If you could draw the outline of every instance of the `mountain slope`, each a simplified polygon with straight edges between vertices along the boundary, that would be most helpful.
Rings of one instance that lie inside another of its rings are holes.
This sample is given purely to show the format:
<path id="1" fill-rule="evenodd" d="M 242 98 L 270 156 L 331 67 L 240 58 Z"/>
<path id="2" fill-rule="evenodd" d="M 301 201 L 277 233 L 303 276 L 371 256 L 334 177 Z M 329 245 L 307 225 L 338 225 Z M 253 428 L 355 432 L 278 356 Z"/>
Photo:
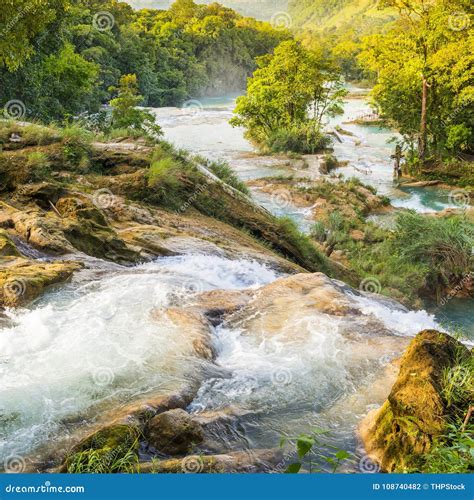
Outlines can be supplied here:
<path id="1" fill-rule="evenodd" d="M 369 32 L 371 26 L 384 24 L 394 18 L 394 12 L 387 9 L 379 9 L 377 6 L 379 0 L 289 0 L 289 11 L 297 28 L 311 29 L 317 31 L 327 29 L 336 29 L 347 24 L 355 24 L 365 31 L 365 27 Z"/>
<path id="2" fill-rule="evenodd" d="M 263 20 L 267 21 L 271 20 L 272 16 L 280 12 L 288 12 L 288 0 L 218 0 L 218 3 L 230 8 L 243 15 L 253 17 L 259 20 Z M 158 9 L 168 9 L 174 0 L 124 0 L 136 9 L 151 8 Z M 199 4 L 210 4 L 216 0 L 194 0 Z"/>

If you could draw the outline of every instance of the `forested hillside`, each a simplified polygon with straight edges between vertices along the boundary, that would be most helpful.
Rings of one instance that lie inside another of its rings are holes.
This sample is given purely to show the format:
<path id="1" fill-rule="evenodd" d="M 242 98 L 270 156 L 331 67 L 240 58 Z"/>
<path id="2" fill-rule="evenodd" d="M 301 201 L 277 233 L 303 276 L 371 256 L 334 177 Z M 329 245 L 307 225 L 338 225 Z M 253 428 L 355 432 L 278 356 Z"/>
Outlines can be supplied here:
<path id="1" fill-rule="evenodd" d="M 363 36 L 384 31 L 388 25 L 396 18 L 396 11 L 392 9 L 380 8 L 379 0 L 289 0 L 289 12 L 292 18 L 293 30 L 300 33 L 306 44 L 315 47 L 321 47 L 329 55 L 333 57 L 344 72 L 345 76 L 352 80 L 361 80 L 368 79 L 371 75 L 364 71 L 356 62 L 356 58 L 360 51 L 360 43 Z"/>
<path id="2" fill-rule="evenodd" d="M 382 9 L 378 8 L 378 0 L 289 0 L 289 8 L 296 26 L 302 28 L 315 30 L 328 29 L 332 29 L 340 27 L 347 23 L 356 23 L 357 26 L 368 29 L 373 25 L 379 25 L 393 17 L 393 12 L 387 9 Z"/>
<path id="3" fill-rule="evenodd" d="M 279 12 L 286 12 L 288 9 L 288 0 L 222 0 L 218 2 L 225 6 L 233 9 L 237 12 L 245 16 L 250 16 L 260 20 L 270 21 L 275 14 Z M 151 8 L 158 9 L 168 9 L 174 0 L 126 0 L 135 9 Z M 197 3 L 202 4 L 211 4 L 214 0 L 198 0 Z"/>
<path id="4" fill-rule="evenodd" d="M 123 74 L 136 74 L 144 106 L 162 106 L 180 104 L 192 97 L 243 89 L 247 78 L 256 67 L 255 58 L 271 51 L 281 41 L 291 36 L 287 32 L 273 29 L 270 24 L 243 17 L 230 9 L 219 5 L 197 5 L 191 0 L 177 0 L 168 11 L 150 10 L 134 11 L 130 5 L 116 0 L 49 0 L 46 10 L 24 1 L 23 15 L 18 20 L 9 37 L 0 41 L 0 102 L 16 100 L 25 104 L 27 117 L 45 120 L 63 118 L 68 115 L 75 115 L 85 110 L 94 111 L 114 95 L 114 88 Z M 0 21 L 15 18 L 14 8 L 6 6 L 0 14 Z"/>

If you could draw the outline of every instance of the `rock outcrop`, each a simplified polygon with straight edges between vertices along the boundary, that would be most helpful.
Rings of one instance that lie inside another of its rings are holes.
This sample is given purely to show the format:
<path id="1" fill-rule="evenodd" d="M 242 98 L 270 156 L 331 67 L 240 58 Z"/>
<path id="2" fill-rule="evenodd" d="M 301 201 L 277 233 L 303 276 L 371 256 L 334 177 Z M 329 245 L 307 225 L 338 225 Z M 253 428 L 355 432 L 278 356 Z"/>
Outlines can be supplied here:
<path id="1" fill-rule="evenodd" d="M 432 330 L 427 330 L 418 334 L 412 342 L 402 358 L 398 378 L 391 391 L 387 400 L 381 408 L 370 413 L 361 425 L 360 433 L 368 455 L 379 464 L 382 470 L 388 472 L 398 472 L 416 468 L 425 453 L 429 451 L 435 438 L 446 431 L 449 420 L 459 410 L 448 402 L 443 379 L 445 372 L 472 355 L 468 349 L 449 335 Z"/>
<path id="2" fill-rule="evenodd" d="M 181 409 L 176 409 L 167 411 L 156 416 L 149 421 L 146 428 L 147 443 L 158 451 L 167 455 L 182 455 L 188 453 L 195 445 L 199 444 L 203 441 L 204 437 L 202 426 L 185 411 Z"/>
<path id="3" fill-rule="evenodd" d="M 48 286 L 64 282 L 68 280 L 74 272 L 81 268 L 82 264 L 78 262 L 57 261 L 53 262 L 47 262 L 33 261 L 22 258 L 3 258 L 0 263 L 0 307 L 19 307 L 27 304 L 42 294 Z"/>

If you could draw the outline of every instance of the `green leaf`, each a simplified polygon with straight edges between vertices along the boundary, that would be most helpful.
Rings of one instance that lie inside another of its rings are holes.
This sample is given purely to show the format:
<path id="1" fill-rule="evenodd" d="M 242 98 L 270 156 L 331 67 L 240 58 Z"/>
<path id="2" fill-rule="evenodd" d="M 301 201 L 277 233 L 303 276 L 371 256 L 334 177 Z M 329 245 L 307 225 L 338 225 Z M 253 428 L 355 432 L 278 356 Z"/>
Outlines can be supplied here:
<path id="1" fill-rule="evenodd" d="M 309 436 L 301 435 L 298 439 L 296 445 L 299 458 L 302 458 L 307 455 L 315 443 L 315 440 Z"/>
<path id="2" fill-rule="evenodd" d="M 290 464 L 285 471 L 285 473 L 289 473 L 294 474 L 299 472 L 301 468 L 302 464 L 300 463 L 293 463 L 295 464 Z"/>
<path id="3" fill-rule="evenodd" d="M 339 450 L 335 455 L 335 457 L 339 460 L 344 460 L 350 457 L 350 455 L 347 451 L 343 450 Z"/>

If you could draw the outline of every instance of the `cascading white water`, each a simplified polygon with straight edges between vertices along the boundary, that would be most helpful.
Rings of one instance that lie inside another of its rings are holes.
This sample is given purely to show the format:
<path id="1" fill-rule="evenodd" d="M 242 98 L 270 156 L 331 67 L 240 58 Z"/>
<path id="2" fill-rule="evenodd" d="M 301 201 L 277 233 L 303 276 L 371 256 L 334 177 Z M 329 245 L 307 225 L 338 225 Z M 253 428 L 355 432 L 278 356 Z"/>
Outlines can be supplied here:
<path id="1" fill-rule="evenodd" d="M 16 453 L 24 453 L 48 439 L 48 434 L 55 432 L 61 420 L 79 415 L 93 405 L 115 399 L 122 399 L 152 389 L 160 389 L 165 393 L 177 389 L 193 370 L 193 360 L 189 343 L 176 326 L 154 320 L 150 314 L 155 308 L 183 304 L 198 292 L 217 288 L 230 289 L 256 287 L 273 281 L 278 275 L 263 265 L 250 261 L 225 259 L 215 256 L 166 257 L 153 263 L 111 273 L 110 277 L 78 286 L 74 283 L 48 295 L 33 309 L 8 313 L 15 325 L 0 331 L 0 458 Z"/>
<path id="2" fill-rule="evenodd" d="M 199 292 L 216 289 L 244 289 L 259 287 L 278 279 L 278 273 L 257 262 L 204 255 L 189 255 L 163 258 L 148 264 L 111 271 L 107 277 L 84 283 L 80 273 L 74 282 L 47 295 L 30 309 L 8 313 L 14 325 L 0 331 L 0 458 L 27 453 L 67 429 L 69 423 L 152 390 L 167 393 L 178 388 L 198 371 L 203 362 L 194 356 L 186 332 L 172 324 L 152 317 L 151 312 L 157 308 L 186 306 Z M 234 406 L 253 414 L 245 426 L 249 446 L 276 446 L 276 435 L 289 432 L 289 427 L 296 426 L 303 432 L 308 424 L 308 409 L 320 417 L 337 399 L 354 392 L 367 376 L 380 370 L 394 352 L 392 346 L 373 348 L 369 356 L 364 350 L 364 342 L 348 342 L 343 331 L 349 327 L 343 319 L 317 313 L 301 317 L 296 310 L 282 332 L 269 337 L 262 331 L 246 332 L 237 325 L 226 324 L 217 328 L 214 340 L 221 374 L 203 381 L 198 396 L 189 409 L 196 411 Z M 422 313 L 409 313 L 399 310 L 395 314 L 410 317 L 399 334 L 414 334 L 424 326 L 433 326 L 433 319 Z M 359 298 L 363 314 L 390 317 L 395 313 L 386 305 L 371 298 Z M 347 434 L 352 431 L 354 414 L 340 430 Z"/>

